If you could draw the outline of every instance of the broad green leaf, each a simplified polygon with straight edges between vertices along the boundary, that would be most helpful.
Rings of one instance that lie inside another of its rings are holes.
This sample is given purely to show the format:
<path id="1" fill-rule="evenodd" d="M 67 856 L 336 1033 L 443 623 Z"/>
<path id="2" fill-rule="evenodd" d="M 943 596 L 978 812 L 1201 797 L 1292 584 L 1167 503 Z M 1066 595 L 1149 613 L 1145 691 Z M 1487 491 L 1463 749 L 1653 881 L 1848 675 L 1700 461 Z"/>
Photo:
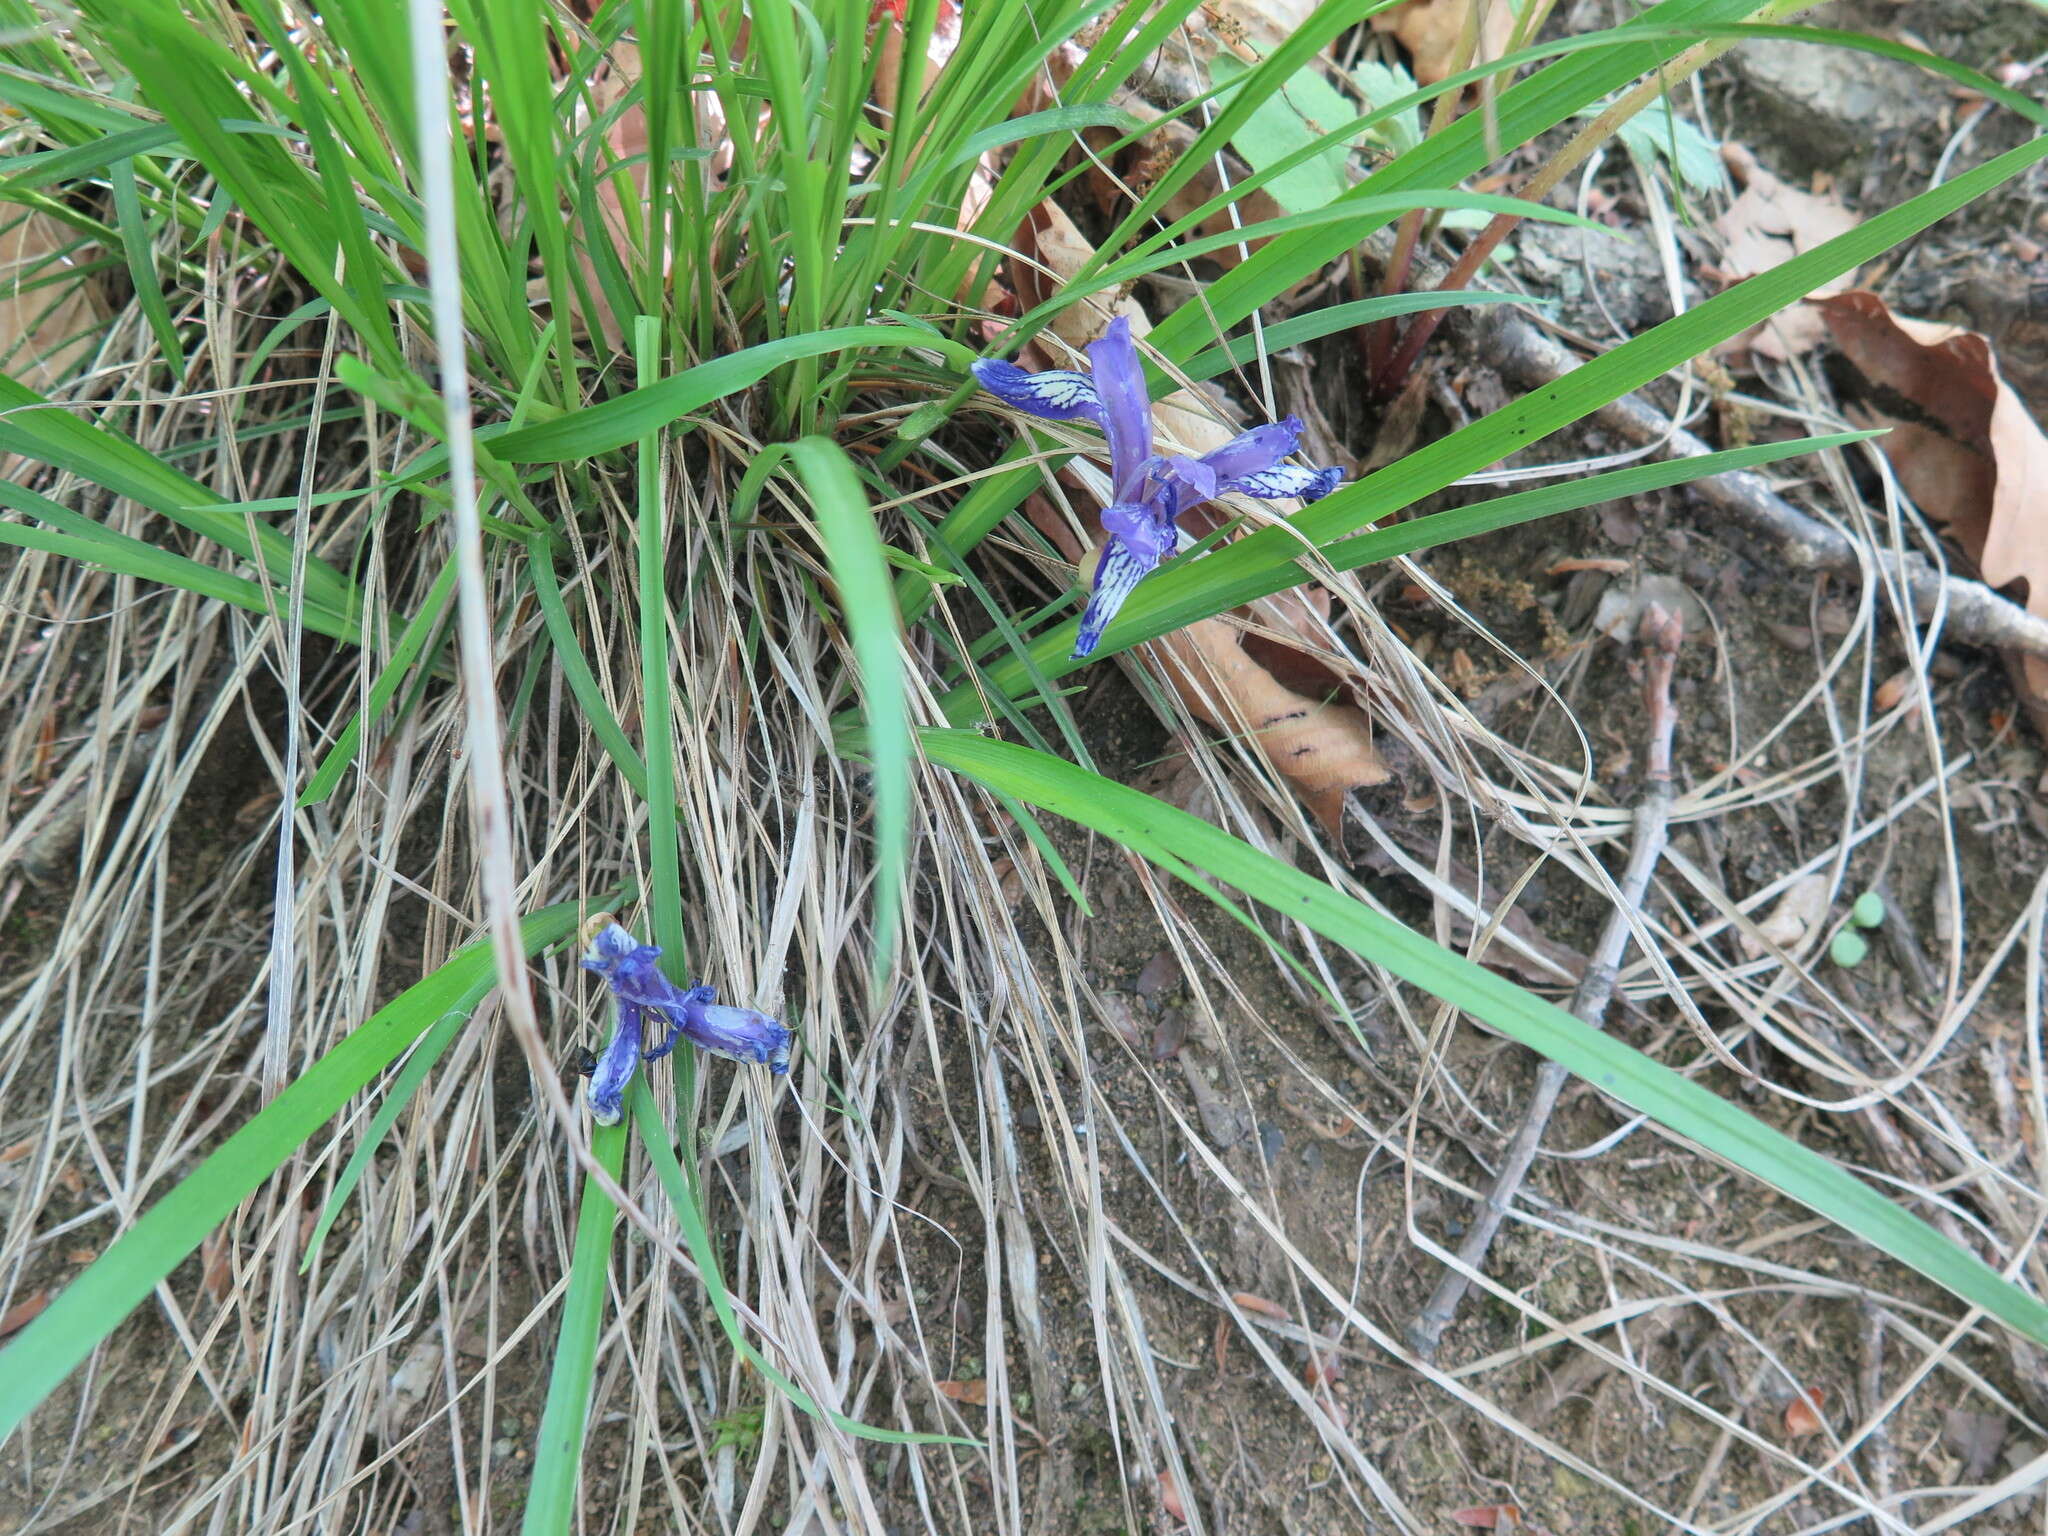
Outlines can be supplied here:
<path id="1" fill-rule="evenodd" d="M 1261 101 L 1232 136 L 1232 143 L 1255 170 L 1265 170 L 1359 114 L 1357 108 L 1328 83 L 1313 64 L 1295 73 L 1281 88 Z M 1347 154 L 1339 147 L 1321 153 L 1269 180 L 1265 188 L 1285 211 L 1297 213 L 1323 207 L 1343 194 L 1351 184 Z M 1219 87 L 1216 104 L 1227 107 L 1250 68 L 1229 52 L 1219 52 L 1208 66 L 1212 82 Z"/>

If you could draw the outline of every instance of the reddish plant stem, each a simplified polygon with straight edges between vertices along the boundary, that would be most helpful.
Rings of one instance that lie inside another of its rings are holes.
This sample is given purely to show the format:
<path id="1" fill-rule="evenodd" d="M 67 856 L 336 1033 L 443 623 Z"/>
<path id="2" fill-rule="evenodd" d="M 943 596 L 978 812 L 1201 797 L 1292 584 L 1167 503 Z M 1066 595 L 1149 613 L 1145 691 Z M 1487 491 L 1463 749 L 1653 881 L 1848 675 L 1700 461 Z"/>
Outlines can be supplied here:
<path id="1" fill-rule="evenodd" d="M 1395 248 L 1381 284 L 1381 296 L 1390 296 L 1402 292 L 1407 282 L 1424 217 L 1424 210 L 1416 209 L 1404 215 L 1400 225 Z M 1390 316 L 1369 326 L 1366 333 L 1366 360 L 1368 377 L 1376 393 L 1384 396 L 1390 393 L 1381 387 L 1398 332 L 1398 321 Z"/>
<path id="2" fill-rule="evenodd" d="M 1437 309 L 1420 312 L 1412 318 L 1397 348 L 1382 367 L 1371 370 L 1373 394 L 1384 399 L 1398 392 L 1443 318 L 1445 310 Z M 1466 248 L 1438 288 L 1439 293 L 1464 287 L 1472 280 L 1478 269 L 1522 219 L 1520 215 L 1498 214 Z M 1401 262 L 1405 273 L 1406 251 L 1397 248 L 1396 260 Z M 1410 233 L 1405 223 L 1402 232 L 1404 242 Z"/>

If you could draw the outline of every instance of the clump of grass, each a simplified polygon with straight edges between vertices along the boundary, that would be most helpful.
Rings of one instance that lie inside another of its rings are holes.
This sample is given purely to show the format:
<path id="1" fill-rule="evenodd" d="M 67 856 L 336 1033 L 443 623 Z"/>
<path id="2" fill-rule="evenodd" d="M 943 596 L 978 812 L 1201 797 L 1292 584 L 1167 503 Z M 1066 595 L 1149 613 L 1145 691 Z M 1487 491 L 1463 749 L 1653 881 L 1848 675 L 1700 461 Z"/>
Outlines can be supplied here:
<path id="1" fill-rule="evenodd" d="M 131 1117 L 119 1236 L 6 1351 L 0 1429 L 13 1430 L 226 1220 L 230 1301 L 278 1320 L 234 1344 L 233 1373 L 261 1383 L 241 1470 L 193 1503 L 236 1501 L 252 1531 L 391 1495 L 357 1460 L 372 1432 L 390 1459 L 424 1429 L 377 1414 L 405 1334 L 431 1315 L 464 1522 L 488 1516 L 500 1362 L 529 1326 L 499 1308 L 522 1291 L 555 1341 L 520 1501 L 529 1531 L 600 1520 L 583 1454 L 596 1425 L 624 1438 L 618 1500 L 686 1522 L 739 1508 L 737 1454 L 756 1451 L 754 1499 L 784 1465 L 788 1502 L 873 1512 L 877 1489 L 842 1437 L 888 1441 L 944 1503 L 965 1507 L 969 1464 L 1015 1490 L 1018 1452 L 1001 1306 L 990 1307 L 982 1417 L 929 1397 L 937 1347 L 906 1222 L 901 1060 L 966 1051 L 957 1145 L 917 1153 L 956 1161 L 1030 1370 L 1044 1342 L 1011 1079 L 1044 1098 L 1089 1055 L 1063 978 L 1019 960 L 1033 940 L 996 867 L 1032 870 L 1031 911 L 1055 935 L 1068 872 L 1032 807 L 1091 830 L 1222 904 L 1290 965 L 1289 925 L 1566 1063 L 1610 1094 L 1851 1230 L 2027 1336 L 2048 1340 L 2040 1302 L 1886 1196 L 1680 1075 L 1378 913 L 1332 869 L 1321 877 L 1093 773 L 1071 721 L 1073 623 L 1061 606 L 1020 618 L 988 579 L 994 531 L 1080 440 L 1033 433 L 997 463 L 961 463 L 967 360 L 1022 345 L 1064 307 L 1226 244 L 1164 211 L 1204 162 L 1371 5 L 1331 4 L 1235 82 L 1182 161 L 1133 202 L 1086 271 L 1046 303 L 1009 318 L 973 310 L 1029 212 L 1065 183 L 1083 128 L 1135 133 L 1119 94 L 1195 7 L 969 6 L 949 62 L 926 70 L 939 0 L 909 0 L 888 111 L 875 105 L 885 58 L 865 0 L 800 7 L 547 7 L 519 0 L 210 9 L 86 0 L 65 36 L 15 5 L 0 94 L 35 124 L 47 157 L 6 183 L 125 255 L 144 362 L 88 415 L 0 379 L 0 449 L 34 466 L 6 496 L 5 542 L 179 594 L 180 613 L 247 656 L 205 704 L 217 714 L 261 655 L 289 678 L 272 844 L 282 857 L 259 1111 L 191 1170 L 139 1177 L 157 1068 L 148 1046 L 92 1059 Z M 2039 162 L 2039 139 L 1916 196 L 1294 516 L 1146 580 L 1101 644 L 1100 659 L 1301 582 L 1304 544 L 1330 575 L 1706 473 L 1847 445 L 1845 433 L 1594 475 L 1387 527 L 1393 515 L 1708 349 Z M 1541 66 L 1325 206 L 1230 233 L 1260 247 L 1152 332 L 1155 385 L 1225 374 L 1256 347 L 1224 334 L 1397 218 L 1427 207 L 1544 214 L 1460 189 L 1467 178 L 1752 13 L 1724 0 L 1667 0 L 1624 29 L 1540 48 L 1360 115 L 1241 182 L 1238 196 L 1470 80 Z M 668 964 L 787 1013 L 804 1044 L 790 1088 L 679 1070 L 633 1090 L 629 1126 L 588 1130 L 558 1070 L 597 1013 L 562 948 L 581 915 L 633 891 Z M 1085 1246 L 1097 1354 L 1116 1403 L 1172 1447 L 1141 1326 L 1098 1216 L 1101 1169 L 1071 1123 L 1047 1129 L 1060 1240 Z M 205 400 L 216 439 L 199 474 L 115 407 Z M 427 898 L 418 976 L 328 994 L 353 966 L 375 978 L 401 892 Z M 101 951 L 153 964 L 154 946 L 107 889 L 73 919 Z M 1280 346 L 1419 307 L 1397 294 L 1271 327 Z M 170 1309 L 190 1357 L 151 1405 L 168 1422 L 194 1379 L 231 1401 L 190 1320 Z M 8 1021 L 15 1039 L 80 1020 L 42 983 Z M 41 1122 L 46 1142 L 93 1141 L 103 1108 L 80 1098 Z M 514 1100 L 488 1069 L 506 1033 L 527 1069 Z M 224 1018 L 192 1071 L 216 1074 L 233 1035 Z M 294 450 L 250 475 L 255 433 Z M 267 328 L 221 334 L 222 316 L 256 308 Z"/>

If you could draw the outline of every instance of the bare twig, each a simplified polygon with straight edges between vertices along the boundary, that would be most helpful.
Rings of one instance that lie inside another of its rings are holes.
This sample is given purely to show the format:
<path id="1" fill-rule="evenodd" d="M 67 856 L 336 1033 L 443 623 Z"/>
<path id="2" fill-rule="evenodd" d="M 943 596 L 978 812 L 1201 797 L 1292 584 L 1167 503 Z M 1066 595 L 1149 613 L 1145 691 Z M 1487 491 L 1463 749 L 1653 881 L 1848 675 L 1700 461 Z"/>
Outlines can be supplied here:
<path id="1" fill-rule="evenodd" d="M 1731 471 L 1690 482 L 1689 490 L 1751 530 L 1772 540 L 1795 568 L 1854 572 L 1865 559 L 1900 576 L 1922 618 L 1945 606 L 1945 634 L 1967 642 L 2048 657 L 2048 623 L 1976 581 L 1942 573 L 1924 559 L 1879 548 L 1864 550 L 1775 494 L 1761 476 L 1747 471 Z M 1580 365 L 1567 349 L 1516 316 L 1480 328 L 1481 356 L 1512 382 L 1530 389 L 1553 383 Z M 1595 411 L 1592 419 L 1637 445 L 1657 444 L 1659 457 L 1674 459 L 1703 456 L 1713 451 L 1644 398 L 1630 393 Z"/>
<path id="2" fill-rule="evenodd" d="M 1573 998 L 1570 1012 L 1588 1025 L 1600 1028 L 1617 982 L 1619 966 L 1631 934 L 1631 914 L 1640 907 L 1650 879 L 1666 845 L 1672 798 L 1671 746 L 1676 721 L 1669 692 L 1683 630 L 1681 618 L 1652 603 L 1643 614 L 1640 636 L 1647 654 L 1644 691 L 1649 723 L 1647 788 L 1635 816 L 1630 858 L 1620 884 L 1619 898 Z M 1458 1253 L 1459 1266 L 1446 1270 L 1428 1302 L 1406 1330 L 1409 1345 L 1422 1357 L 1431 1359 L 1469 1284 L 1467 1274 L 1482 1265 L 1509 1206 L 1529 1169 L 1570 1072 L 1548 1059 L 1541 1066 L 1530 1102 L 1504 1156 L 1502 1166 Z"/>
<path id="3" fill-rule="evenodd" d="M 1859 1337 L 1862 1358 L 1859 1379 L 1861 1413 L 1874 1416 L 1883 1402 L 1884 1311 L 1874 1305 L 1865 1302 Z M 1894 1451 L 1885 1423 L 1878 1419 L 1871 1426 L 1864 1442 L 1871 1481 L 1881 1501 L 1890 1502 L 1894 1488 Z"/>

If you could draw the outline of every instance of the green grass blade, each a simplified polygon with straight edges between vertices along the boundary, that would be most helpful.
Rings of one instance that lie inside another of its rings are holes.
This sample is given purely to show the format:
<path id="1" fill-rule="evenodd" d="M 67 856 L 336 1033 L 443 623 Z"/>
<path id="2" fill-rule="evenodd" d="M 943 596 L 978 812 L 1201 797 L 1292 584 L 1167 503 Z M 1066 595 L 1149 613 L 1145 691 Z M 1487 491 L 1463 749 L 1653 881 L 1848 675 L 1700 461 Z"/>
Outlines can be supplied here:
<path id="1" fill-rule="evenodd" d="M 521 1528 L 525 1536 L 560 1536 L 577 1528 L 578 1495 L 591 1392 L 607 1292 L 610 1251 L 618 1207 L 593 1178 L 586 1176 L 578 1211 L 569 1278 Z M 627 1130 L 623 1124 L 593 1129 L 591 1148 L 594 1158 L 616 1182 L 622 1177 Z M 633 1092 L 645 1094 L 644 1081 L 635 1080 Z"/>
<path id="2" fill-rule="evenodd" d="M 853 348 L 922 348 L 944 352 L 961 369 L 976 355 L 972 350 L 950 343 L 927 329 L 893 324 L 840 327 L 782 338 L 719 357 L 598 404 L 564 414 L 552 421 L 489 436 L 491 452 L 500 460 L 536 464 L 578 460 L 621 447 L 708 404 L 761 381 L 786 363 Z"/>
<path id="3" fill-rule="evenodd" d="M 101 538 L 88 538 L 28 525 L 0 523 L 0 543 L 51 552 L 89 565 L 219 600 L 264 616 L 271 612 L 262 588 L 255 583 L 135 539 L 118 542 Z M 331 612 L 307 604 L 302 617 L 307 628 L 337 639 L 354 639 L 353 628 Z"/>
<path id="4" fill-rule="evenodd" d="M 1550 1058 L 1607 1094 L 1810 1208 L 2037 1342 L 2048 1343 L 2048 1306 L 1843 1169 L 1701 1087 L 1520 987 L 1191 814 L 1056 758 L 968 731 L 922 732 L 928 758 L 985 785 L 1091 828 L 1191 884 L 1202 885 L 1201 870 L 1389 970 L 1422 990 Z"/>
<path id="5" fill-rule="evenodd" d="M 1713 474 L 1746 469 L 1883 435 L 1859 431 L 1750 446 L 1694 457 L 1638 465 L 1579 479 L 1570 479 L 1333 540 L 1318 551 L 1335 570 L 1346 571 L 1550 516 L 1686 483 Z M 1262 533 L 1197 560 L 1179 560 L 1143 583 L 1126 608 L 1155 587 L 1140 619 L 1114 621 L 1090 661 L 1301 583 L 1308 574 L 1298 562 L 1302 546 L 1291 538 L 1267 541 Z M 981 688 L 1014 699 L 1042 689 L 1047 681 L 1090 664 L 1070 657 L 1079 619 L 1067 622 L 1034 639 L 1028 647 L 984 668 Z M 983 694 L 965 685 L 950 691 L 941 702 L 948 721 L 963 725 L 982 713 Z M 1243 557 L 1238 556 L 1257 541 L 1260 547 Z"/>
<path id="6" fill-rule="evenodd" d="M 551 644 L 571 692 L 595 738 L 628 783 L 643 799 L 647 793 L 646 765 L 610 707 L 582 650 L 551 564 L 551 556 L 545 542 L 537 538 L 528 542 L 529 570 Z"/>
<path id="7" fill-rule="evenodd" d="M 302 809 L 326 801 L 358 754 L 365 723 L 380 718 L 411 670 L 432 633 L 440 625 L 455 585 L 456 569 L 452 559 L 445 563 L 421 607 L 403 629 L 389 661 L 373 682 L 365 708 L 353 717 L 321 762 L 296 803 Z"/>
<path id="8" fill-rule="evenodd" d="M 443 1015 L 414 1050 L 389 1088 L 334 1185 L 301 1257 L 300 1274 L 309 1271 L 332 1227 L 388 1133 L 470 1017 L 471 1009 L 457 1008 Z"/>
<path id="9" fill-rule="evenodd" d="M 1426 291 L 1387 295 L 1325 307 L 1214 346 L 1192 358 L 1180 371 L 1193 382 L 1205 381 L 1259 356 L 1385 319 L 1440 309 L 1531 304 L 1531 300 L 1520 294 L 1477 291 Z M 1155 396 L 1176 386 L 1162 375 L 1153 392 Z"/>
<path id="10" fill-rule="evenodd" d="M 66 1288 L 0 1355 L 0 1441 L 7 1439 L 29 1413 L 197 1248 L 210 1231 L 433 1024 L 451 1013 L 469 1015 L 496 982 L 490 943 L 471 943 L 348 1035 L 175 1186 Z M 579 919 L 578 904 L 565 903 L 536 912 L 521 925 L 528 954 L 570 935 Z"/>
<path id="11" fill-rule="evenodd" d="M 142 208 L 133 158 L 124 158 L 111 165 L 109 177 L 120 240 L 137 301 L 162 352 L 171 365 L 174 380 L 182 380 L 185 370 L 184 351 L 157 273 L 156 252 Z"/>
<path id="12" fill-rule="evenodd" d="M 867 750 L 874 777 L 876 901 L 872 978 L 879 985 L 893 950 L 909 853 L 913 750 L 904 677 L 900 621 L 882 540 L 860 478 L 844 450 L 827 438 L 813 436 L 790 445 L 790 459 L 809 496 L 859 668 Z"/>
<path id="13" fill-rule="evenodd" d="M 647 893 L 652 914 L 653 942 L 663 950 L 664 969 L 679 986 L 690 980 L 678 970 L 688 965 L 683 924 L 673 722 L 674 684 L 670 662 L 668 578 L 666 554 L 670 509 L 664 490 L 662 428 L 654 424 L 638 442 L 637 467 L 638 636 L 642 667 L 642 729 L 648 817 L 649 881 Z M 642 386 L 659 371 L 661 322 L 653 316 L 634 317 L 632 343 Z M 686 1051 L 676 1065 L 687 1075 L 695 1058 Z"/>
<path id="14" fill-rule="evenodd" d="M 1600 45 L 1571 55 L 1501 93 L 1486 113 L 1471 113 L 1377 171 L 1338 203 L 1397 190 L 1453 186 L 1478 173 L 1502 148 L 1526 143 L 1680 53 L 1685 45 L 1667 31 L 1619 46 Z M 1305 230 L 1273 241 L 1208 286 L 1203 303 L 1164 318 L 1150 341 L 1169 357 L 1186 357 L 1219 326 L 1233 326 L 1309 272 L 1340 256 L 1385 219 L 1363 230 L 1348 224 Z M 1741 22 L 1754 8 L 1754 0 L 1667 0 L 1615 32 L 1636 36 L 1635 26 L 1669 29 L 1694 23 Z M 1212 132 L 1241 110 L 1248 116 L 1251 107 L 1241 98 L 1217 116 Z M 1284 49 L 1270 55 L 1264 67 L 1274 67 Z M 1148 195 L 1160 198 L 1168 178 Z M 1302 61 L 1287 64 L 1283 79 Z M 1190 176 L 1200 169 L 1182 162 Z"/>
<path id="15" fill-rule="evenodd" d="M 293 566 L 292 542 L 279 531 L 259 522 L 253 547 L 243 517 L 203 509 L 219 504 L 219 494 L 173 468 L 114 429 L 86 421 L 4 374 L 0 374 L 0 454 L 12 453 L 71 472 L 118 495 L 124 496 L 250 560 L 259 558 L 275 583 L 289 584 Z M 322 560 L 308 558 L 305 562 L 309 626 L 314 622 L 311 608 L 324 609 L 330 617 L 352 615 L 358 603 L 352 582 Z"/>

